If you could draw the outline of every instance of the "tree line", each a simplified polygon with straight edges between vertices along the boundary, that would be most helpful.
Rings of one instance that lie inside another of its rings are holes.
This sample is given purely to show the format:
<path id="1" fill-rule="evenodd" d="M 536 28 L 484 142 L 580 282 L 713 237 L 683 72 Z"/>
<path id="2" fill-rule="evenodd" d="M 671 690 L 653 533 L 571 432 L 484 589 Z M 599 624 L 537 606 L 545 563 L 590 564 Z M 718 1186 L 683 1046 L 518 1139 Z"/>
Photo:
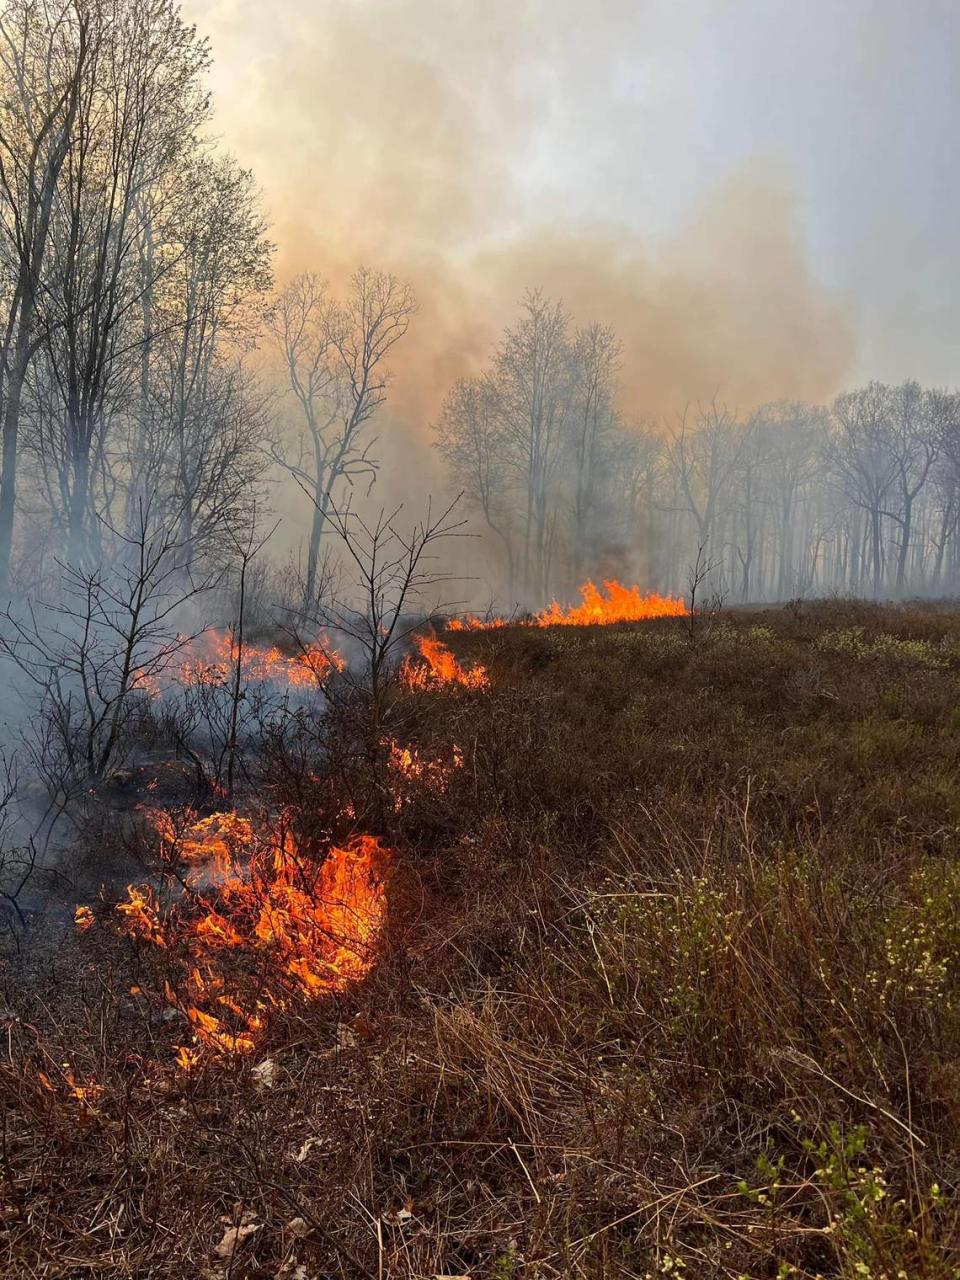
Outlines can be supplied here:
<path id="1" fill-rule="evenodd" d="M 306 557 L 306 595 L 315 587 L 321 532 L 337 487 L 377 473 L 365 428 L 386 397 L 385 356 L 405 331 L 414 303 L 409 287 L 387 273 L 360 269 L 339 299 L 313 274 L 299 276 L 277 297 L 272 295 L 272 249 L 253 176 L 220 148 L 210 132 L 209 48 L 171 0 L 5 0 L 0 7 L 0 404 L 2 408 L 2 467 L 0 471 L 0 589 L 38 590 L 60 564 L 96 566 L 136 530 L 173 532 L 183 574 L 230 546 L 252 517 L 274 465 L 298 482 L 316 506 Z M 275 389 L 253 373 L 250 352 L 265 339 L 281 359 L 298 417 L 276 412 Z"/>
<path id="2" fill-rule="evenodd" d="M 875 383 L 839 395 L 829 406 L 780 401 L 741 415 L 718 401 L 695 405 L 667 421 L 628 421 L 617 404 L 624 351 L 613 329 L 597 323 L 575 328 L 560 303 L 532 290 L 523 299 L 518 322 L 505 330 L 487 367 L 479 376 L 457 382 L 444 402 L 435 440 L 454 480 L 480 515 L 512 598 L 526 604 L 569 595 L 586 576 L 637 576 L 652 590 L 683 592 L 692 563 L 707 565 L 712 588 L 737 600 L 784 599 L 833 592 L 878 596 L 956 592 L 960 586 L 960 394 L 907 382 L 896 387 Z"/>
<path id="3" fill-rule="evenodd" d="M 271 251 L 252 176 L 207 138 L 211 103 L 205 85 L 210 50 L 167 0 L 7 0 L 0 12 L 0 372 L 3 407 L 0 495 L 0 587 L 10 579 L 15 517 L 22 522 L 20 563 L 36 571 L 52 553 L 75 563 L 93 563 L 109 553 L 104 537 L 136 527 L 146 503 L 153 523 L 178 529 L 182 556 L 201 554 L 215 527 L 240 517 L 258 470 L 254 447 L 261 404 L 242 362 L 257 304 L 271 286 Z"/>
<path id="4" fill-rule="evenodd" d="M 362 267 L 338 294 L 309 271 L 273 292 L 272 250 L 255 180 L 212 137 L 208 47 L 171 0 L 0 0 L 0 594 L 57 594 L 66 564 L 87 574 L 159 537 L 184 584 L 230 558 L 269 505 L 272 481 L 302 490 L 310 521 L 297 577 L 305 604 L 322 585 L 325 535 L 339 503 L 375 481 L 380 464 L 374 425 L 388 396 L 390 359 L 416 312 L 411 287 L 389 273 Z M 716 399 L 661 422 L 631 420 L 623 413 L 619 383 L 626 355 L 614 330 L 600 323 L 576 326 L 558 301 L 530 290 L 483 373 L 453 385 L 435 423 L 435 442 L 454 490 L 462 489 L 483 531 L 504 596 L 530 606 L 571 594 L 586 577 L 617 576 L 663 591 L 683 592 L 691 563 L 707 564 L 713 588 L 738 599 L 783 598 L 834 591 L 876 595 L 956 592 L 960 575 L 960 403 L 952 391 L 874 384 L 840 395 L 829 406 L 774 402 L 742 415 Z M 279 385 L 251 355 L 264 346 L 282 371 Z"/>

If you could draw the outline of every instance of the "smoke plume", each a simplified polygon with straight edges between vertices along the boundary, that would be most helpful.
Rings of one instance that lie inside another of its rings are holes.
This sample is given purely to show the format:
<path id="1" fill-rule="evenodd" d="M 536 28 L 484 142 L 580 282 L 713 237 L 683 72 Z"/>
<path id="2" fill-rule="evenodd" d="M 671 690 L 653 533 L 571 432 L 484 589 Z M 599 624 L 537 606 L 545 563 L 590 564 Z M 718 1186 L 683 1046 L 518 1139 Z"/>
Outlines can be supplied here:
<path id="1" fill-rule="evenodd" d="M 338 281 L 360 261 L 394 271 L 413 282 L 420 305 L 413 327 L 392 361 L 395 380 L 386 430 L 403 432 L 386 459 L 400 491 L 440 483 L 426 443 L 442 397 L 454 379 L 480 369 L 528 284 L 561 299 L 577 324 L 596 320 L 614 325 L 624 342 L 623 407 L 628 416 L 666 415 L 714 395 L 743 410 L 774 397 L 823 399 L 837 390 L 853 364 L 853 336 L 843 308 L 810 272 L 788 175 L 773 161 L 756 160 L 716 179 L 691 212 L 673 192 L 652 190 L 647 161 L 660 157 L 673 112 L 683 109 L 657 81 L 656 61 L 646 61 L 639 84 L 630 71 L 640 56 L 678 38 L 663 6 L 609 0 L 598 8 L 557 0 L 494 5 L 476 0 L 335 0 L 319 5 L 287 0 L 255 7 L 242 0 L 193 0 L 192 13 L 213 44 L 219 129 L 243 162 L 253 167 L 262 185 L 277 247 L 280 280 L 306 268 Z"/>

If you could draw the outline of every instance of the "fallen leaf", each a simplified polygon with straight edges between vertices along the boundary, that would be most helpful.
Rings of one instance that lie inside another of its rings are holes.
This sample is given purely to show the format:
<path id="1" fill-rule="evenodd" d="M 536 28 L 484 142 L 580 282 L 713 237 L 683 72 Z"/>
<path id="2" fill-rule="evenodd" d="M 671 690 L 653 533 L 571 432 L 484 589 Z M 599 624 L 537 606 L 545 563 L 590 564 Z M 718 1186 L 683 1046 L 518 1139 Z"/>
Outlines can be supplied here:
<path id="1" fill-rule="evenodd" d="M 406 1207 L 402 1207 L 398 1209 L 388 1211 L 382 1214 L 382 1221 L 391 1226 L 402 1227 L 408 1224 L 412 1220 L 414 1216 L 410 1209 Z"/>
<path id="2" fill-rule="evenodd" d="M 302 1163 L 306 1158 L 312 1148 L 321 1142 L 321 1138 L 317 1136 L 313 1136 L 304 1141 L 296 1152 L 291 1153 L 293 1160 L 298 1163 Z"/>
<path id="3" fill-rule="evenodd" d="M 232 1256 L 237 1248 L 243 1241 L 261 1228 L 262 1224 L 253 1222 L 244 1222 L 237 1226 L 228 1227 L 222 1237 L 215 1250 L 216 1255 L 221 1258 L 228 1258 Z"/>
<path id="4" fill-rule="evenodd" d="M 272 1058 L 267 1058 L 254 1067 L 251 1073 L 259 1087 L 270 1087 L 275 1083 L 277 1070 L 276 1062 Z"/>

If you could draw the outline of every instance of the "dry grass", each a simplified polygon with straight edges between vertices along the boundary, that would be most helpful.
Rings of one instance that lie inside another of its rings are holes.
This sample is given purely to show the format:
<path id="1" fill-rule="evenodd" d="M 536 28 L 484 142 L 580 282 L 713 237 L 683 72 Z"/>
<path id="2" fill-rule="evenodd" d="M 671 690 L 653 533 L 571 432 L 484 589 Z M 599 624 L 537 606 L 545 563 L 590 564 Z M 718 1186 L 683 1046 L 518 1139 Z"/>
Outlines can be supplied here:
<path id="1" fill-rule="evenodd" d="M 495 1277 L 842 1277 L 846 1280 L 954 1280 L 960 1273 L 960 862 L 960 615 L 947 608 L 882 609 L 836 602 L 802 609 L 733 615 L 690 637 L 681 620 L 594 630 L 506 631 L 457 637 L 457 651 L 491 667 L 491 691 L 405 693 L 396 711 L 405 736 L 427 751 L 459 742 L 467 762 L 446 788 L 381 819 L 400 856 L 389 947 L 370 981 L 348 995 L 290 1009 L 257 1054 L 178 1075 L 170 1055 L 181 1029 L 159 1003 L 128 992 L 157 982 L 154 960 L 100 932 L 8 965 L 0 1094 L 4 1111 L 0 1174 L 2 1274 L 21 1277 Z M 272 778 L 278 802 L 295 791 L 288 762 Z M 95 1091 L 78 1099 L 66 1075 Z"/>

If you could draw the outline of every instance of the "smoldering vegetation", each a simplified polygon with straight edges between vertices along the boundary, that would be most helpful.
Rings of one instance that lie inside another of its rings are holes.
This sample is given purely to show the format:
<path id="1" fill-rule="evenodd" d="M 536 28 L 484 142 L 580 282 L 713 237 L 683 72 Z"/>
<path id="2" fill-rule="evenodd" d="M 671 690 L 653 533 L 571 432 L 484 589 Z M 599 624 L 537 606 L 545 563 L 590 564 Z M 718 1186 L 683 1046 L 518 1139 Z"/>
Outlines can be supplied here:
<path id="1" fill-rule="evenodd" d="M 152 899 L 91 900 L 77 944 L 7 964 L 8 1046 L 1 1062 L 11 1206 L 0 1238 L 9 1274 L 195 1275 L 198 1262 L 213 1274 L 648 1276 L 898 1276 L 948 1280 L 957 1268 L 957 1156 L 956 692 L 960 631 L 956 612 L 837 603 L 617 627 L 503 628 L 455 639 L 460 666 L 490 673 L 486 689 L 436 684 L 394 693 L 390 704 L 420 771 L 393 782 L 377 826 L 395 852 L 388 925 L 366 978 L 312 999 L 300 984 L 323 970 L 288 972 L 279 939 L 255 948 L 246 920 L 276 923 L 284 903 L 259 870 L 227 894 L 197 874 L 196 844 L 243 842 L 245 832 L 178 823 L 166 838 L 167 873 Z M 265 771 L 270 797 L 330 818 L 350 795 L 370 822 L 375 797 L 366 760 L 342 761 L 337 782 L 284 756 Z M 192 1059 L 190 1008 L 208 1015 L 228 1038 Z M 241 1026 L 254 993 L 271 997 L 261 1024 Z M 298 935 L 322 959 L 319 935 L 301 914 Z M 241 943 L 216 943 L 232 926 Z"/>
<path id="2" fill-rule="evenodd" d="M 755 176 L 734 182 L 656 254 L 612 226 L 558 222 L 538 236 L 481 233 L 493 190 L 516 212 L 504 134 L 532 141 L 542 48 L 514 18 L 473 31 L 467 5 L 413 46 L 408 4 L 336 7 L 322 51 L 291 28 L 282 127 L 306 148 L 311 94 L 336 101 L 341 125 L 324 174 L 300 161 L 301 188 L 267 215 L 257 181 L 215 136 L 209 47 L 169 0 L 5 0 L 0 7 L 0 1044 L 0 1270 L 14 1277 L 530 1277 L 687 1276 L 952 1280 L 958 1274 L 958 938 L 956 911 L 959 613 L 948 603 L 960 576 L 960 394 L 911 381 L 844 388 L 853 342 L 845 313 L 808 272 L 785 196 Z M 354 50 L 395 101 L 392 147 L 375 97 L 346 93 Z M 503 70 L 504 93 L 478 118 L 457 88 L 479 66 Z M 581 33 L 584 76 L 608 47 L 566 0 L 559 7 Z M 322 246 L 297 221 L 311 201 L 330 219 Z M 751 235 L 737 213 L 749 192 Z"/>

